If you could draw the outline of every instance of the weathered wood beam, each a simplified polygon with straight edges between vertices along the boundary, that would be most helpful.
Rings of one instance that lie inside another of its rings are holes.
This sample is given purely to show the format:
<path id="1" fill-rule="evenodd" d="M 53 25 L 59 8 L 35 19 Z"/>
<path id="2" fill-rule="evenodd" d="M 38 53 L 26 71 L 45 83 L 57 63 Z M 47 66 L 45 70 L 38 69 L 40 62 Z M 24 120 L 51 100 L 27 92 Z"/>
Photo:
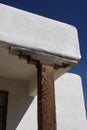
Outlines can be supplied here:
<path id="1" fill-rule="evenodd" d="M 33 64 L 37 64 L 37 62 L 41 62 L 39 63 L 47 65 L 52 66 L 56 69 L 60 67 L 65 67 L 65 69 L 68 65 L 69 66 L 73 64 L 74 66 L 77 62 L 77 60 L 75 59 L 71 59 L 73 58 L 69 59 L 70 58 L 66 57 L 65 58 L 61 56 L 57 56 L 52 54 L 44 53 L 46 52 L 41 52 L 31 49 L 29 49 L 21 47 L 11 46 L 9 50 L 9 53 L 14 55 L 18 55 L 20 58 L 27 59 L 28 62 L 32 64 L 33 62 Z"/>
<path id="2" fill-rule="evenodd" d="M 51 66 L 50 66 L 39 64 L 37 67 L 37 73 L 38 81 L 37 79 L 38 83 L 37 81 L 38 91 L 38 95 L 37 93 L 38 97 L 38 130 L 56 130 L 56 120 L 55 105 L 55 99 L 54 84 L 54 68 Z"/>
<path id="3" fill-rule="evenodd" d="M 38 102 L 37 100 L 38 106 L 38 130 L 56 130 L 56 117 L 55 100 L 54 83 L 54 70 L 58 71 L 58 76 L 57 74 L 56 78 L 63 74 L 65 72 L 77 63 L 77 60 L 75 59 L 69 59 L 66 57 L 57 56 L 52 54 L 49 54 L 44 52 L 40 52 L 35 50 L 23 48 L 12 46 L 11 46 L 9 50 L 10 54 L 16 55 L 25 60 L 27 60 L 28 63 L 33 64 L 37 66 L 37 90 Z"/>

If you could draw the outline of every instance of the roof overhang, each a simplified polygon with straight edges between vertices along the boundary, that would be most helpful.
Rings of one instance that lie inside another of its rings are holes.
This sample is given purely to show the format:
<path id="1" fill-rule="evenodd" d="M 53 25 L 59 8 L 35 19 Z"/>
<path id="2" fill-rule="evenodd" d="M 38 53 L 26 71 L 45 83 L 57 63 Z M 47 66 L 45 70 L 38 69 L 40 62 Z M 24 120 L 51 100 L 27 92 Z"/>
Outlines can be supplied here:
<path id="1" fill-rule="evenodd" d="M 65 72 L 74 65 L 76 64 L 81 57 L 79 47 L 78 36 L 76 28 L 67 24 L 47 18 L 34 14 L 24 11 L 8 6 L 1 4 L 0 5 L 0 43 L 1 43 L 0 47 L 2 48 L 4 47 L 10 50 L 10 53 L 18 55 L 20 58 L 20 56 L 27 59 L 27 60 L 31 59 L 31 60 L 33 64 L 35 60 L 37 61 L 39 60 L 44 64 L 52 65 L 56 68 L 60 74 L 57 75 L 60 75 Z"/>

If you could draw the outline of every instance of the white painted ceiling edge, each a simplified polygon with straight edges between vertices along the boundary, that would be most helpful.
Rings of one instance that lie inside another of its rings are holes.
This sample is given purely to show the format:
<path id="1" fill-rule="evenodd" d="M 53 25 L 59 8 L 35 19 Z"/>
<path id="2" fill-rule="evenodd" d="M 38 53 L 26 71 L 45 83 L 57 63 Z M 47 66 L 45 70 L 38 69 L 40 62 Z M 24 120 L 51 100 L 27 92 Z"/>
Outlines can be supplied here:
<path id="1" fill-rule="evenodd" d="M 40 16 L 24 11 L 6 5 L 0 4 L 0 41 L 1 41 L 15 45 L 24 47 L 34 49 L 38 51 L 49 53 L 60 56 L 71 58 L 78 60 L 81 58 L 79 46 L 78 36 L 76 28 L 70 25 L 64 23 Z"/>

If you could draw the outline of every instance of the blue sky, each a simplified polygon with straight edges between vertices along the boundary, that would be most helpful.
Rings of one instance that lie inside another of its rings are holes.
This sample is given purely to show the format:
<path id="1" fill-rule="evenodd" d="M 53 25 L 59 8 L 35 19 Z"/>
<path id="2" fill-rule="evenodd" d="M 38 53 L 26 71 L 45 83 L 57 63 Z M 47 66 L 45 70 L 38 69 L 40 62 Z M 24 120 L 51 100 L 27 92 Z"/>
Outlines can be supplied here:
<path id="1" fill-rule="evenodd" d="M 76 66 L 72 69 L 69 71 L 80 75 L 82 79 L 83 85 L 84 98 L 86 111 L 87 113 L 87 13 L 87 1 L 85 0 L 0 0 L 1 3 L 7 4 L 24 10 L 34 13 L 50 18 L 64 22 L 65 22 L 72 25 L 76 26 L 77 30 L 78 28 L 78 33 L 79 37 L 80 47 L 82 58 Z"/>

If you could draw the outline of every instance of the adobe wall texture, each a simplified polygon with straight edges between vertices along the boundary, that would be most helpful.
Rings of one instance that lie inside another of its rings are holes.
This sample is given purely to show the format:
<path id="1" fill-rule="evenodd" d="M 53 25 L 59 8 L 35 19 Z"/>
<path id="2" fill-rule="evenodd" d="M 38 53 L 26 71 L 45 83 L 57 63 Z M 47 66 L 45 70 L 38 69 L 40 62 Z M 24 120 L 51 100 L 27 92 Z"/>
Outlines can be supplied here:
<path id="1" fill-rule="evenodd" d="M 1 4 L 0 5 L 0 41 L 6 42 L 11 44 L 25 47 L 37 50 L 38 51 L 39 51 L 47 53 L 51 53 L 55 55 L 61 55 L 64 57 L 75 58 L 73 59 L 79 60 L 81 57 L 80 53 L 79 46 L 78 36 L 76 28 L 70 25 L 57 21 L 47 18 L 37 15 L 24 11 L 8 6 Z"/>
<path id="2" fill-rule="evenodd" d="M 56 103 L 56 109 L 57 125 L 57 129 L 60 130 L 86 130 L 87 128 L 87 122 L 85 112 L 84 100 L 82 86 L 81 78 L 77 75 L 73 74 L 70 74 L 66 73 L 58 79 L 56 80 L 55 85 Z M 26 129 L 37 130 L 37 99 L 36 96 L 28 110 L 26 112 L 24 116 L 21 121 L 16 130 L 24 130 Z"/>
<path id="3" fill-rule="evenodd" d="M 55 81 L 55 86 L 56 104 L 56 111 L 57 125 L 57 129 L 60 130 L 86 130 L 87 128 L 87 123 L 85 111 L 84 100 L 82 86 L 81 78 L 78 75 L 66 73 L 67 74 L 65 74 Z M 3 79 L 0 78 L 0 90 L 5 90 L 9 92 L 8 105 L 7 124 L 7 129 L 5 130 L 23 130 L 28 129 L 33 130 L 37 130 L 37 97 L 34 98 L 29 96 L 29 90 L 27 82 L 15 80 Z"/>
<path id="4" fill-rule="evenodd" d="M 0 78 L 0 90 L 4 90 L 9 92 L 8 99 L 8 103 L 7 118 L 7 123 L 6 130 L 15 130 L 20 122 L 31 102 L 33 98 L 29 97 L 28 96 L 28 89 L 27 84 L 26 82 L 19 80 L 21 81 L 9 79 L 4 79 Z"/>

